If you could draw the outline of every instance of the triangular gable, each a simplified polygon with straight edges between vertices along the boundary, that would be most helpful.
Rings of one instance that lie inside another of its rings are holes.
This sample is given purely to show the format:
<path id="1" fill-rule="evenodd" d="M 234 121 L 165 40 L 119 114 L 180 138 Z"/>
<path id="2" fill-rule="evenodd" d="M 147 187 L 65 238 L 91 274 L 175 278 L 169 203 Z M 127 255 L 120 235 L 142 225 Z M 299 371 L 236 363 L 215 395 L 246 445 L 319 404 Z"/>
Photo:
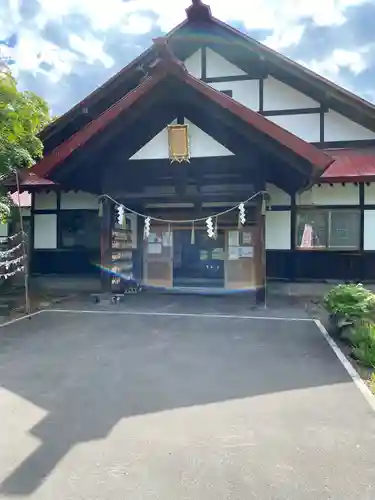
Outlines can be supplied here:
<path id="1" fill-rule="evenodd" d="M 216 157 L 232 155 L 233 153 L 226 148 L 194 124 L 185 119 L 185 122 L 188 126 L 189 135 L 191 147 L 190 152 L 190 156 L 193 158 L 206 157 Z M 169 157 L 168 144 L 168 128 L 166 127 L 161 131 L 133 155 L 130 159 L 131 160 L 165 159 Z M 172 123 L 176 123 L 175 119 Z"/>
<path id="2" fill-rule="evenodd" d="M 225 77 L 246 75 L 246 73 L 213 50 L 207 47 L 206 54 L 206 78 Z"/>
<path id="3" fill-rule="evenodd" d="M 201 1 L 197 0 L 187 9 L 187 18 L 170 32 L 166 35 L 172 48 L 180 58 L 186 60 L 190 73 L 199 78 L 199 55 L 197 49 L 197 40 L 204 46 L 221 39 L 226 39 L 226 45 L 231 44 L 258 56 L 258 60 L 262 60 L 279 70 L 290 79 L 296 82 L 300 82 L 314 90 L 314 95 L 329 96 L 329 107 L 371 130 L 375 130 L 375 106 L 367 101 L 344 89 L 306 68 L 260 43 L 254 39 L 212 16 L 210 11 Z M 51 149 L 85 126 L 89 121 L 98 118 L 104 111 L 103 107 L 111 98 L 114 94 L 113 90 L 125 89 L 126 92 L 136 87 L 140 69 L 147 67 L 155 56 L 154 48 L 150 47 L 143 53 L 103 85 L 42 131 L 41 136 L 42 140 L 50 139 L 54 145 L 47 148 Z M 196 45 L 192 49 L 193 55 L 191 61 L 188 55 L 178 55 L 181 46 L 186 53 L 186 45 L 192 42 Z M 238 74 L 233 74 L 234 68 L 230 69 L 232 76 L 239 76 L 237 67 L 233 65 Z M 212 68 L 208 68 L 208 73 L 212 75 Z"/>
<path id="4" fill-rule="evenodd" d="M 241 105 L 231 98 L 212 88 L 189 74 L 183 64 L 171 54 L 164 40 L 158 40 L 159 58 L 153 69 L 154 74 L 146 78 L 134 91 L 129 93 L 101 115 L 52 151 L 33 167 L 33 172 L 40 176 L 49 176 L 57 166 L 62 164 L 69 156 L 89 142 L 94 145 L 93 139 L 121 115 L 131 112 L 146 96 L 150 96 L 157 86 L 161 87 L 171 79 L 182 87 L 174 90 L 176 96 L 183 100 L 185 95 L 192 91 L 216 107 L 242 124 L 244 132 L 250 134 L 256 133 L 264 140 L 271 140 L 269 144 L 290 152 L 294 158 L 306 162 L 313 168 L 313 172 L 306 166 L 305 173 L 309 180 L 313 177 L 319 175 L 333 162 L 332 158 L 315 147 L 283 129 L 257 113 Z"/>

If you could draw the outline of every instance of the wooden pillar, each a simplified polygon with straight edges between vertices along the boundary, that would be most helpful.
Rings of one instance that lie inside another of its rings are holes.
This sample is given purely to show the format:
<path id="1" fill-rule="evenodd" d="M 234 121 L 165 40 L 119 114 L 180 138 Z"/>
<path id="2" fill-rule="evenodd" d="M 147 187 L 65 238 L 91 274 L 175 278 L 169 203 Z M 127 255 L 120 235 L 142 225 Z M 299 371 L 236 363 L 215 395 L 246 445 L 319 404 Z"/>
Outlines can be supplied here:
<path id="1" fill-rule="evenodd" d="M 256 230 L 257 238 L 255 250 L 256 268 L 256 305 L 265 306 L 266 302 L 266 261 L 265 238 L 265 203 L 263 203 L 263 196 L 259 195 L 256 206 Z"/>
<path id="2" fill-rule="evenodd" d="M 112 202 L 105 197 L 102 201 L 102 207 L 100 231 L 101 259 L 101 291 L 108 294 L 111 290 L 111 274 L 107 271 L 111 267 L 112 255 Z"/>

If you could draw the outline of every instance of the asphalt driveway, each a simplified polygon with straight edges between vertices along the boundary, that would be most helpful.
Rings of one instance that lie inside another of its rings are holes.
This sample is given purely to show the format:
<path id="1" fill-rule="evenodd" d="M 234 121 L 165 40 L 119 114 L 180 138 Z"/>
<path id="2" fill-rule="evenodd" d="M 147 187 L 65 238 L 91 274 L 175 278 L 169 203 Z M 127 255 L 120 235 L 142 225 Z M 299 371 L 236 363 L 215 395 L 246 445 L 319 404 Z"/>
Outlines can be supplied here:
<path id="1" fill-rule="evenodd" d="M 375 414 L 354 384 L 313 322 L 280 320 L 236 318 L 232 313 L 223 318 L 210 314 L 173 315 L 171 308 L 154 316 L 141 309 L 129 314 L 123 308 L 118 314 L 81 312 L 47 312 L 3 328 L 0 334 L 0 499 L 71 500 L 225 500 L 306 500 L 351 499 L 371 500 L 375 499 Z"/>

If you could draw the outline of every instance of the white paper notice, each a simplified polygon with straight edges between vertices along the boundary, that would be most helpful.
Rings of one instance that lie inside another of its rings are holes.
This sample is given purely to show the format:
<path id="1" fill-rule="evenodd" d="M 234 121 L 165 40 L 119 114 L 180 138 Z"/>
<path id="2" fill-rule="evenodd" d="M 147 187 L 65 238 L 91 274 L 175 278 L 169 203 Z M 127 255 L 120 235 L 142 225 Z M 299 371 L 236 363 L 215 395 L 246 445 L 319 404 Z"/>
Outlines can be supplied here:
<path id="1" fill-rule="evenodd" d="M 229 231 L 228 236 L 228 246 L 231 247 L 239 246 L 239 231 Z"/>
<path id="2" fill-rule="evenodd" d="M 254 254 L 254 247 L 241 247 L 240 250 L 240 256 L 244 258 L 252 258 Z"/>
<path id="3" fill-rule="evenodd" d="M 162 252 L 162 244 L 160 243 L 149 243 L 148 246 L 148 253 L 151 254 L 161 254 Z"/>
<path id="4" fill-rule="evenodd" d="M 251 244 L 252 242 L 252 233 L 247 231 L 245 232 L 243 232 L 243 244 L 246 245 Z"/>
<path id="5" fill-rule="evenodd" d="M 164 247 L 168 247 L 172 246 L 172 232 L 163 232 L 162 237 L 162 243 Z"/>
<path id="6" fill-rule="evenodd" d="M 228 252 L 228 260 L 238 260 L 239 256 L 239 248 L 237 247 L 229 247 Z"/>

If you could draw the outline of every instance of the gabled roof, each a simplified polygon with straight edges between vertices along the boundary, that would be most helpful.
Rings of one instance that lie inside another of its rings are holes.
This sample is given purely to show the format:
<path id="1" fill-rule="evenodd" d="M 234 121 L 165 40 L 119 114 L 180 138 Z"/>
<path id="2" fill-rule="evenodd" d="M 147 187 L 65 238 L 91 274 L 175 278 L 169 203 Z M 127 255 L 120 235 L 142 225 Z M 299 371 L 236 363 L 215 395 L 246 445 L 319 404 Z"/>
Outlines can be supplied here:
<path id="1" fill-rule="evenodd" d="M 186 85 L 198 92 L 210 101 L 222 108 L 227 110 L 242 121 L 246 125 L 251 127 L 270 139 L 278 143 L 301 159 L 305 160 L 312 166 L 316 176 L 320 175 L 333 161 L 333 158 L 259 114 L 242 105 L 230 97 L 218 91 L 189 74 L 182 63 L 176 59 L 169 50 L 165 39 L 156 39 L 155 43 L 159 57 L 154 66 L 154 74 L 146 79 L 134 90 L 121 99 L 98 117 L 53 150 L 33 167 L 33 173 L 41 177 L 49 176 L 56 166 L 64 162 L 72 153 L 80 148 L 97 134 L 102 131 L 117 117 L 137 104 L 145 95 L 150 93 L 158 83 L 169 76 L 175 77 L 182 85 Z"/>
<path id="2" fill-rule="evenodd" d="M 245 34 L 212 16 L 210 8 L 199 0 L 192 0 L 192 5 L 186 9 L 187 18 L 165 36 L 171 41 L 184 42 L 184 31 L 186 27 L 199 28 L 202 39 L 202 44 L 210 44 L 204 41 L 204 31 L 207 30 L 207 36 L 210 37 L 209 29 L 215 29 L 224 36 L 228 36 L 239 46 L 251 53 L 255 52 L 259 58 L 277 69 L 287 78 L 293 78 L 296 84 L 300 82 L 303 87 L 309 87 L 315 94 L 319 94 L 326 105 L 334 109 L 340 106 L 342 113 L 375 131 L 375 106 L 369 102 L 348 91 L 283 55 L 271 49 Z M 153 58 L 154 47 L 150 47 L 114 76 L 54 122 L 48 126 L 40 133 L 43 140 L 63 129 L 65 125 L 88 109 L 90 114 L 91 107 L 113 91 L 114 86 L 121 85 L 132 78 L 137 70 L 145 64 L 147 68 L 149 60 Z M 98 117 L 94 114 L 91 118 Z"/>

